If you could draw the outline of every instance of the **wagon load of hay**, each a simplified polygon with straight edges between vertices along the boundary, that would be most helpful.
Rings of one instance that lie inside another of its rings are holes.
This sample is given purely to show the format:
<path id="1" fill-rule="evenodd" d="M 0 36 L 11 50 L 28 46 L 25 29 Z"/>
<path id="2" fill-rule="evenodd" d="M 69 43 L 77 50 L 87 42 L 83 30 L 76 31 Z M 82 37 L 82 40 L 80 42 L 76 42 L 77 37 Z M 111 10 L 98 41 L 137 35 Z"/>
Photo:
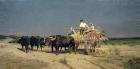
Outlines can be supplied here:
<path id="1" fill-rule="evenodd" d="M 81 42 L 85 40 L 84 36 L 79 34 L 81 33 L 79 32 L 74 32 L 76 33 L 69 35 L 72 36 L 75 40 L 76 41 L 80 41 Z"/>
<path id="2" fill-rule="evenodd" d="M 98 51 L 95 52 L 93 52 L 98 54 L 101 55 L 103 54 L 103 55 L 107 53 L 107 51 L 103 51 L 108 49 L 103 49 L 105 50 L 101 49 L 101 45 L 102 41 L 106 40 L 107 39 L 105 35 L 105 32 L 100 30 L 96 28 L 92 29 L 90 27 L 86 28 L 83 32 L 83 28 L 82 30 L 82 34 L 80 28 L 78 29 L 71 28 L 70 31 L 69 35 L 73 37 L 75 40 L 75 41 L 79 41 L 79 43 L 84 43 L 85 49 L 85 51 L 91 53 L 90 50 L 93 49 Z M 97 48 L 99 49 L 91 48 L 92 47 L 90 42 L 94 42 L 92 41 L 96 41 L 96 48 Z"/>
<path id="3" fill-rule="evenodd" d="M 105 33 L 97 29 L 93 30 L 95 31 L 85 31 L 84 34 L 80 34 L 80 32 L 81 31 L 77 30 L 72 31 L 73 33 L 69 35 L 72 36 L 76 41 L 80 41 L 93 40 L 99 40 L 97 41 L 102 40 L 104 40 L 108 38 L 104 37 Z"/>

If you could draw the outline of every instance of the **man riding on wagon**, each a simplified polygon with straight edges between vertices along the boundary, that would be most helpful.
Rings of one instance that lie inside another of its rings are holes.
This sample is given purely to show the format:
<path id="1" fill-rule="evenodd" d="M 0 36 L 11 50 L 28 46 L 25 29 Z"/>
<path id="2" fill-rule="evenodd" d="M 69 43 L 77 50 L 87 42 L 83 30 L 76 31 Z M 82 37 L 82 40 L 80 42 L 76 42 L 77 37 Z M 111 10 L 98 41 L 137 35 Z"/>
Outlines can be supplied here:
<path id="1" fill-rule="evenodd" d="M 80 30 L 80 34 L 83 34 L 84 32 L 84 31 L 88 30 L 89 26 L 87 24 L 84 20 L 80 20 L 80 25 L 79 26 Z"/>

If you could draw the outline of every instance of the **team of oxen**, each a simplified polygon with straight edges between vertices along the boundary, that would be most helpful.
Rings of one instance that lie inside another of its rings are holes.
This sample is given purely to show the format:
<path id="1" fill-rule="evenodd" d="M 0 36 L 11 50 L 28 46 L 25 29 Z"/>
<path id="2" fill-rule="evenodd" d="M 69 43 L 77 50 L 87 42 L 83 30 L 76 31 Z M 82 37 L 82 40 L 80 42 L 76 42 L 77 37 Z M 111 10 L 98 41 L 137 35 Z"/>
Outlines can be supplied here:
<path id="1" fill-rule="evenodd" d="M 20 43 L 22 47 L 23 51 L 24 49 L 26 53 L 30 50 L 33 50 L 35 46 L 36 48 L 37 46 L 37 51 L 40 47 L 41 49 L 42 52 L 42 48 L 45 46 L 51 46 L 52 53 L 53 52 L 56 52 L 58 54 L 61 50 L 62 52 L 62 48 L 66 49 L 65 50 L 65 51 L 74 52 L 76 53 L 76 51 L 80 43 L 80 42 L 74 40 L 74 38 L 69 36 L 55 35 L 53 36 L 51 36 L 44 38 L 37 36 L 32 36 L 30 37 L 26 36 L 22 36 L 18 41 L 18 43 Z M 94 48 L 96 45 L 95 41 L 92 45 L 93 45 Z M 54 50 L 55 48 L 55 51 Z"/>
<path id="2" fill-rule="evenodd" d="M 35 48 L 33 47 L 37 47 L 37 51 L 38 50 L 40 46 L 41 50 L 42 50 L 43 47 L 46 46 L 51 46 L 52 52 L 54 52 L 54 47 L 55 49 L 55 51 L 58 52 L 61 50 L 63 49 L 61 48 L 65 48 L 65 50 L 74 51 L 76 51 L 76 46 L 77 46 L 73 38 L 71 37 L 59 35 L 54 35 L 56 36 L 52 36 L 45 38 L 44 38 L 37 36 L 32 36 L 30 37 L 26 36 L 22 36 L 18 41 L 18 43 L 20 43 L 22 47 L 23 50 L 25 47 L 25 52 L 28 52 L 30 48 L 32 50 Z"/>

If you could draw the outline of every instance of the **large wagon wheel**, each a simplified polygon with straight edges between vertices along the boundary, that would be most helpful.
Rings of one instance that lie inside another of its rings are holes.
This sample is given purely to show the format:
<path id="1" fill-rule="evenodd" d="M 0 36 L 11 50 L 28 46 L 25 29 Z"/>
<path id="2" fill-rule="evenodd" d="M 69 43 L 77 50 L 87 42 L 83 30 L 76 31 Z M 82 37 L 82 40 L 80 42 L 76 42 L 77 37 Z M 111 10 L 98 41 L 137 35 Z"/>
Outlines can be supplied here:
<path id="1" fill-rule="evenodd" d="M 85 52 L 88 54 L 95 54 L 95 46 L 92 45 L 93 40 L 94 41 L 97 41 L 99 38 L 98 37 L 98 33 L 97 35 L 96 31 L 93 30 L 93 31 L 86 32 L 84 35 L 85 39 Z M 98 42 L 96 42 L 96 43 L 97 43 Z"/>

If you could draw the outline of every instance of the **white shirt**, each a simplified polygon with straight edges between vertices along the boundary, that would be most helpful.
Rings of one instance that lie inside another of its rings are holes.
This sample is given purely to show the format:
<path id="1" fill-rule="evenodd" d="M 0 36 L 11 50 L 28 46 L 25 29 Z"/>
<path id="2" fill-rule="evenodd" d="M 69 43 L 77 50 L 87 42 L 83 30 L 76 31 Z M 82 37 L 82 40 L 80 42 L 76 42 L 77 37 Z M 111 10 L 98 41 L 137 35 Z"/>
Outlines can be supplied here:
<path id="1" fill-rule="evenodd" d="M 84 22 L 81 22 L 79 27 L 84 27 L 84 28 L 89 26 Z"/>

